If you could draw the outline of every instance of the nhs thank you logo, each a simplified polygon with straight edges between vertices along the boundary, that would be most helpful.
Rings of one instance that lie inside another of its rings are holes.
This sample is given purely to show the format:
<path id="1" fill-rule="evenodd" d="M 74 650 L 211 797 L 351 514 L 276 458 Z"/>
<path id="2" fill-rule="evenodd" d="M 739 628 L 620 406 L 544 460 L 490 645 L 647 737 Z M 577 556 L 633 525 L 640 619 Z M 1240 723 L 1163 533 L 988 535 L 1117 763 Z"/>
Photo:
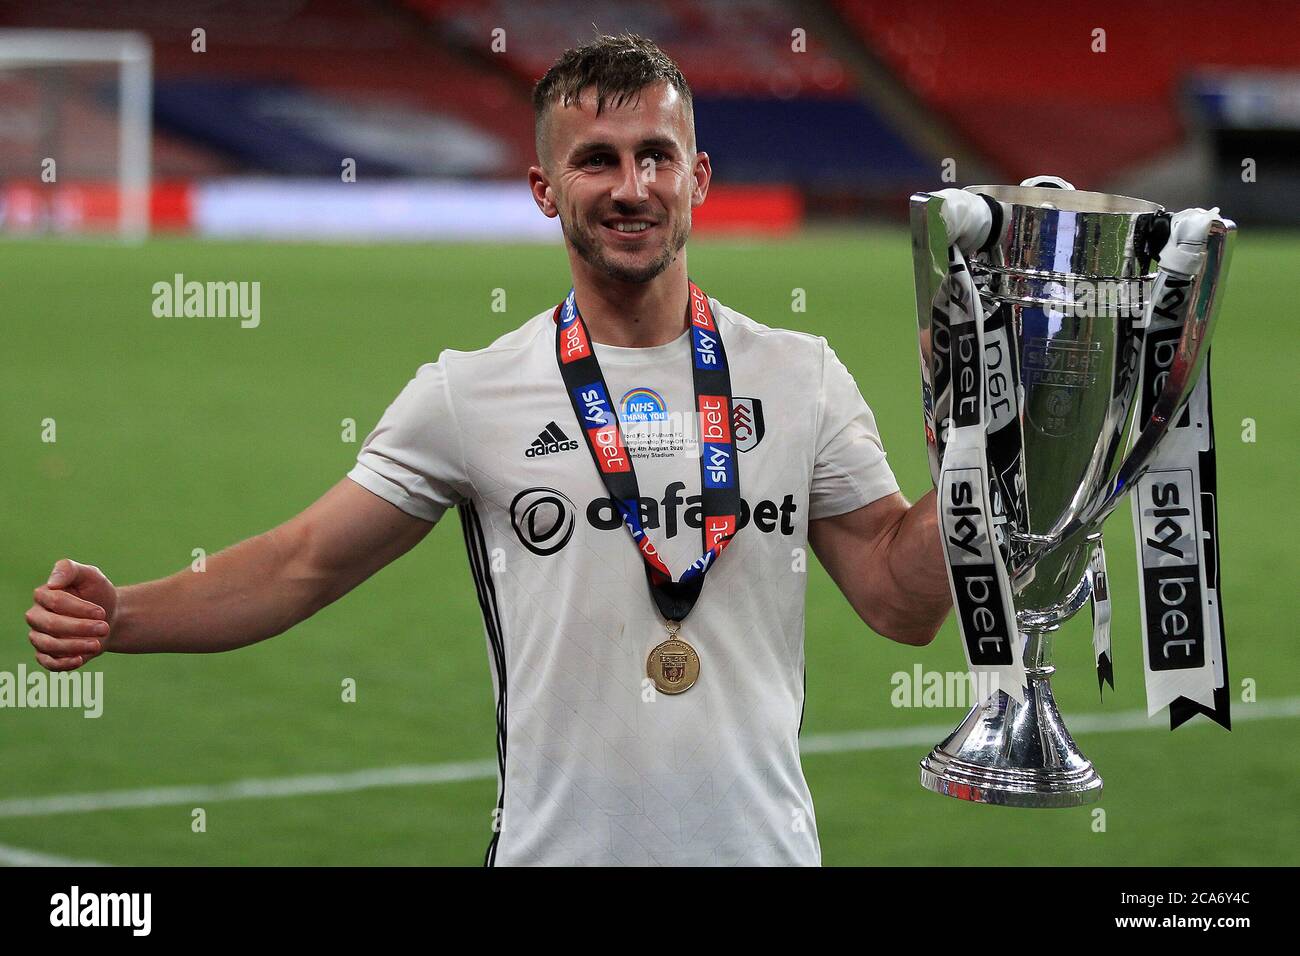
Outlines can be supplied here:
<path id="1" fill-rule="evenodd" d="M 646 387 L 638 387 L 627 391 L 620 400 L 623 411 L 623 422 L 628 423 L 643 423 L 668 420 L 668 413 L 665 400 L 657 391 Z"/>

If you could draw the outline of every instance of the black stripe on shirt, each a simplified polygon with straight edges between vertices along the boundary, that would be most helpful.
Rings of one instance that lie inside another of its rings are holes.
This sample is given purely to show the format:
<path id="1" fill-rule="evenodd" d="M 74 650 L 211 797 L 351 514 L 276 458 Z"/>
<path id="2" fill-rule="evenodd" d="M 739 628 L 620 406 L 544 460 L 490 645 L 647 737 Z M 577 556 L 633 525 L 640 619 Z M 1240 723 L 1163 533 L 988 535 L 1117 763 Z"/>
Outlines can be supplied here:
<path id="1" fill-rule="evenodd" d="M 502 821 L 505 784 L 507 694 L 504 645 L 500 619 L 483 528 L 473 501 L 458 507 L 467 552 L 487 635 L 496 676 L 497 698 L 496 707 L 499 792 L 493 834 L 485 855 L 484 866 L 494 866 Z"/>

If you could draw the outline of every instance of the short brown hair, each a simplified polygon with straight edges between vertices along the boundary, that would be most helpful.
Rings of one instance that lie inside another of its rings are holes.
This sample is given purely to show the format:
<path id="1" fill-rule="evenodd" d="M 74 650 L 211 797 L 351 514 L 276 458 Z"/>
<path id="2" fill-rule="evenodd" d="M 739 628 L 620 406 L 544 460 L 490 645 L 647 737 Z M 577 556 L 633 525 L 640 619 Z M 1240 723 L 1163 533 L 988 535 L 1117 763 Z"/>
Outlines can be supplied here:
<path id="1" fill-rule="evenodd" d="M 535 141 L 539 160 L 543 159 L 545 123 L 550 110 L 556 105 L 567 106 L 577 101 L 585 89 L 595 86 L 597 116 L 607 107 L 615 108 L 629 101 L 636 102 L 643 87 L 662 81 L 666 82 L 679 92 L 693 126 L 693 99 L 691 91 L 678 65 L 651 40 L 635 34 L 627 33 L 615 36 L 601 36 L 590 43 L 565 51 L 536 84 L 533 93 L 535 117 Z"/>

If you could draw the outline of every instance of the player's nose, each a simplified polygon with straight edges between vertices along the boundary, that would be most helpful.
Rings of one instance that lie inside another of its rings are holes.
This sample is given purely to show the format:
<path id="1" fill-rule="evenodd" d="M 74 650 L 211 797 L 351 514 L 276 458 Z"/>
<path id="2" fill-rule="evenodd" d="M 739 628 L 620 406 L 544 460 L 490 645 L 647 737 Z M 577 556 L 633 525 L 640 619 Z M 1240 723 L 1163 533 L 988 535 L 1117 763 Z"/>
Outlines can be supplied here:
<path id="1" fill-rule="evenodd" d="M 641 169 L 638 164 L 635 157 L 629 157 L 627 161 L 621 164 L 621 176 L 612 196 L 615 201 L 627 203 L 640 203 L 645 201 L 649 195 L 648 187 Z"/>

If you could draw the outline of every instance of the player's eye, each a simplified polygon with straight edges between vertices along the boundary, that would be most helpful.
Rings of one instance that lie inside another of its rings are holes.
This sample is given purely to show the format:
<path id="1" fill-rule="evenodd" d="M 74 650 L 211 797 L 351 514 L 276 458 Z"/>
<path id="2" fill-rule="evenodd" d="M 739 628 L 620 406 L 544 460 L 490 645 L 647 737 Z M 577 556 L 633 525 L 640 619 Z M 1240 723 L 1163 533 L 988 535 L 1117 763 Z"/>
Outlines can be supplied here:
<path id="1" fill-rule="evenodd" d="M 593 154 L 585 160 L 584 165 L 590 167 L 600 169 L 609 167 L 609 157 L 605 154 Z"/>

